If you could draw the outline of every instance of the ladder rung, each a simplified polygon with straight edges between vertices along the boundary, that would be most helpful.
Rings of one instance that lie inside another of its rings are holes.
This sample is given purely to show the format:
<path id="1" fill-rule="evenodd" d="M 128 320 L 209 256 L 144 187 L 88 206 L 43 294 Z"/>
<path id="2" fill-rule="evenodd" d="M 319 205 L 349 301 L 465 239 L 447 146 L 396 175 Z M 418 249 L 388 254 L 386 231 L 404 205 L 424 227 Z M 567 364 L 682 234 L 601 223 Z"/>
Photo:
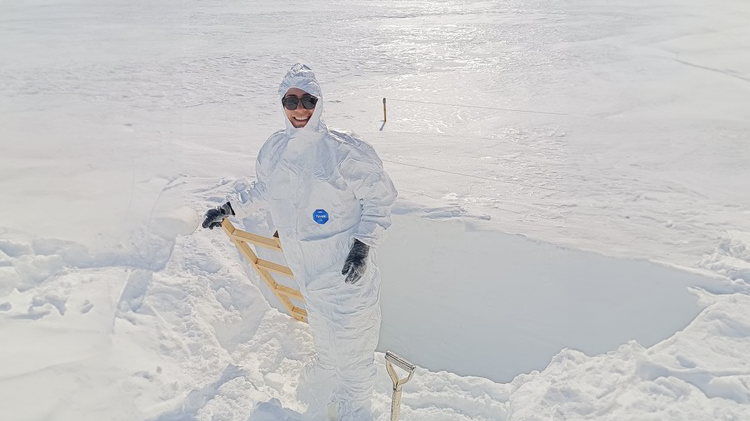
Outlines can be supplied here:
<path id="1" fill-rule="evenodd" d="M 294 307 L 292 310 L 293 313 L 297 315 L 302 317 L 307 318 L 307 312 L 305 309 L 298 307 Z"/>
<path id="2" fill-rule="evenodd" d="M 231 235 L 244 241 L 246 241 L 256 245 L 280 251 L 281 249 L 276 240 L 272 238 L 269 238 L 247 232 L 237 229 L 235 229 L 231 234 Z"/>
<path id="3" fill-rule="evenodd" d="M 300 291 L 297 290 L 280 284 L 277 284 L 275 288 L 278 293 L 281 294 L 294 298 L 300 301 L 304 301 L 304 299 Z"/>
<path id="4" fill-rule="evenodd" d="M 262 259 L 258 259 L 256 263 L 258 266 L 263 268 L 286 276 L 293 277 L 293 273 L 289 268 L 279 264 Z"/>

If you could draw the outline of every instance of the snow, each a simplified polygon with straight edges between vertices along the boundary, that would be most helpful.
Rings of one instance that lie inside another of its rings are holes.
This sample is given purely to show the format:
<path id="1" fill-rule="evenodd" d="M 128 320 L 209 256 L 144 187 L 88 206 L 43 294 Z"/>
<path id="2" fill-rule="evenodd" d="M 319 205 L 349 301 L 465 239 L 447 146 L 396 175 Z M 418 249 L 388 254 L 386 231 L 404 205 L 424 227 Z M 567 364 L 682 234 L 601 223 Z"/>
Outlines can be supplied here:
<path id="1" fill-rule="evenodd" d="M 205 209 L 220 202 L 236 180 L 252 176 L 254 156 L 267 136 L 282 126 L 275 88 L 288 66 L 303 60 L 316 71 L 327 98 L 325 117 L 329 125 L 353 130 L 375 146 L 401 194 L 389 239 L 378 251 L 384 276 L 381 351 L 392 349 L 421 366 L 403 393 L 402 420 L 750 420 L 750 321 L 748 317 L 750 270 L 750 150 L 747 146 L 750 116 L 750 7 L 742 0 L 637 2 L 586 0 L 564 2 L 424 1 L 288 2 L 32 0 L 0 3 L 0 420 L 300 420 L 317 395 L 296 390 L 297 377 L 313 350 L 306 326 L 290 319 L 247 269 L 222 232 L 195 230 Z M 387 419 L 391 388 L 380 353 L 375 415 Z M 388 122 L 382 123 L 382 97 L 388 98 Z"/>

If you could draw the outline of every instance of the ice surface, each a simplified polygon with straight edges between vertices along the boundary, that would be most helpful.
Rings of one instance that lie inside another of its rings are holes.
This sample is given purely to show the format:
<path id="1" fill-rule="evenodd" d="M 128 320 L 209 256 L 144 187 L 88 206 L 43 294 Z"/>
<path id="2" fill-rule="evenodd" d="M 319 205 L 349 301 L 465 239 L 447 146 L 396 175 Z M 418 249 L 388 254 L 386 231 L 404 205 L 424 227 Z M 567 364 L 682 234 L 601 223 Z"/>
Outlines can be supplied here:
<path id="1" fill-rule="evenodd" d="M 31 0 L 0 2 L 0 418 L 12 420 L 226 420 L 305 419 L 308 405 L 296 396 L 297 376 L 312 351 L 306 327 L 277 312 L 247 276 L 235 250 L 220 231 L 194 231 L 203 211 L 220 203 L 236 180 L 253 175 L 254 157 L 266 136 L 283 126 L 275 90 L 288 66 L 302 60 L 316 70 L 326 95 L 326 120 L 331 126 L 352 129 L 375 146 L 401 193 L 390 244 L 379 251 L 385 271 L 383 344 L 423 365 L 404 391 L 403 420 L 440 420 L 750 420 L 750 325 L 747 315 L 750 274 L 750 150 L 747 146 L 750 116 L 750 8 L 745 0 L 695 1 L 359 1 L 292 2 Z M 391 389 L 380 354 L 375 414 L 387 415 Z M 382 123 L 382 97 L 388 97 L 388 123 Z"/>

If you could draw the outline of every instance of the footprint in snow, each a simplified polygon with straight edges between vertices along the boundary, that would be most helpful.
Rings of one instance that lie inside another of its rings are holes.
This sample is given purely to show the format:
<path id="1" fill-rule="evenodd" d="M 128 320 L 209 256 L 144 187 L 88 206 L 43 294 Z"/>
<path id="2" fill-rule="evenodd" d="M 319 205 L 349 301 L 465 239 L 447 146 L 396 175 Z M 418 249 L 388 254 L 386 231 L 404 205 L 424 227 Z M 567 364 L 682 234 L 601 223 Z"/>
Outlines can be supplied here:
<path id="1" fill-rule="evenodd" d="M 81 305 L 80 309 L 80 313 L 82 314 L 86 314 L 95 306 L 88 300 L 87 300 Z"/>

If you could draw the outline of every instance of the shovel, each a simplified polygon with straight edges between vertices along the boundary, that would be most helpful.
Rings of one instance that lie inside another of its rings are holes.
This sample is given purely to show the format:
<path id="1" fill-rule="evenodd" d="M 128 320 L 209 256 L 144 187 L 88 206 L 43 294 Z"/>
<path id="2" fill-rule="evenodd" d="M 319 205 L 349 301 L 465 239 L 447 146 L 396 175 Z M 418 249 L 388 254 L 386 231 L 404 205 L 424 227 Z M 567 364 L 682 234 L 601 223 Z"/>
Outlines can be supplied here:
<path id="1" fill-rule="evenodd" d="M 402 390 L 403 385 L 412 379 L 416 366 L 400 356 L 390 351 L 387 351 L 385 357 L 387 370 L 393 382 L 393 389 L 391 415 L 390 421 L 398 421 L 400 413 L 400 409 Z M 394 365 L 407 372 L 408 376 L 400 379 L 395 369 Z"/>

